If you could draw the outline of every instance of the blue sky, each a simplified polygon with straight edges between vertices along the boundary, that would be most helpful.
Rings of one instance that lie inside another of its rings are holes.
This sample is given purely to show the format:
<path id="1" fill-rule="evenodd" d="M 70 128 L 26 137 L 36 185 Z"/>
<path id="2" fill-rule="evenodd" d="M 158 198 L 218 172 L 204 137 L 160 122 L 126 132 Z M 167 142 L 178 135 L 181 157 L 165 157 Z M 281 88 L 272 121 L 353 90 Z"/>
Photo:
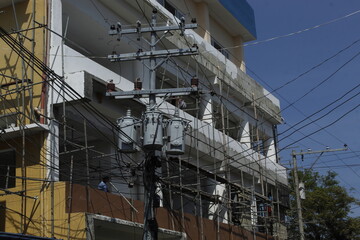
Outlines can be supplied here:
<path id="1" fill-rule="evenodd" d="M 351 148 L 347 151 L 323 154 L 314 165 L 314 170 L 324 173 L 329 170 L 333 170 L 339 174 L 338 179 L 345 188 L 349 189 L 353 188 L 351 194 L 360 199 L 360 87 L 356 87 L 360 82 L 360 33 L 359 29 L 360 17 L 360 0 L 315 0 L 248 0 L 255 13 L 257 32 L 257 40 L 250 43 L 261 41 L 259 44 L 245 46 L 245 58 L 248 69 L 246 72 L 269 90 L 279 88 L 274 94 L 280 99 L 285 123 L 279 127 L 280 148 L 290 145 L 295 148 L 286 149 L 281 152 L 281 163 L 287 166 L 291 158 L 291 150 L 298 152 L 310 148 L 314 150 L 322 150 L 328 146 L 334 149 L 342 148 L 345 143 Z M 303 162 L 299 157 L 299 167 L 310 167 L 319 155 L 306 155 Z M 264 40 L 293 33 L 298 31 L 302 32 L 290 36 L 262 42 Z M 300 131 L 287 130 L 300 121 L 304 121 L 295 127 Z M 355 208 L 352 216 L 360 216 L 360 208 Z M 310 115 L 322 109 L 329 104 L 329 106 L 309 119 Z M 318 25 L 321 26 L 307 31 L 301 31 Z M 293 81 L 298 75 L 303 75 Z"/>

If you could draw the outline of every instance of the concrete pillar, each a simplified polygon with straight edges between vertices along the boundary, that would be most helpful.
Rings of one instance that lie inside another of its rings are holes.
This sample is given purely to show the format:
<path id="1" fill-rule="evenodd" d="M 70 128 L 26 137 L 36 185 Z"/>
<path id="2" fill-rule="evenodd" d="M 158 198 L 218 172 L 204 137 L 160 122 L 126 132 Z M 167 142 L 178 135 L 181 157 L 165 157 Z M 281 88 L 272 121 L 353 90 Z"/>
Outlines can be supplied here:
<path id="1" fill-rule="evenodd" d="M 268 138 L 270 139 L 266 140 L 265 145 L 265 149 L 267 149 L 266 157 L 271 160 L 271 161 L 276 162 L 276 155 L 275 142 L 273 138 Z"/>
<path id="2" fill-rule="evenodd" d="M 62 69 L 61 67 L 63 63 L 62 62 L 63 59 L 61 55 L 62 39 L 61 37 L 53 33 L 50 33 L 50 47 L 49 62 L 50 66 L 54 72 L 62 76 Z M 62 21 L 63 17 L 62 8 L 62 1 L 51 1 L 51 7 L 50 9 L 51 13 L 50 26 L 51 30 L 57 33 L 62 33 Z M 64 16 L 65 20 L 67 20 L 67 16 Z"/>
<path id="3" fill-rule="evenodd" d="M 242 131 L 241 134 L 240 142 L 245 145 L 247 149 L 251 148 L 251 142 L 250 129 L 250 125 L 249 121 L 245 120 L 241 123 L 241 127 Z"/>
<path id="4" fill-rule="evenodd" d="M 239 35 L 235 37 L 233 37 L 234 46 L 236 46 L 236 48 L 234 48 L 234 53 L 235 59 L 233 59 L 233 61 L 242 71 L 246 73 L 246 68 L 244 60 L 244 55 L 243 42 L 244 44 L 243 38 Z"/>
<path id="5" fill-rule="evenodd" d="M 212 126 L 214 123 L 214 118 L 213 120 L 214 114 L 214 103 L 210 95 L 211 94 L 206 94 L 201 100 L 201 102 L 199 106 L 199 118 L 208 123 Z M 214 76 L 210 78 L 212 78 L 213 86 L 214 86 L 218 87 L 219 85 L 217 76 Z"/>
<path id="6" fill-rule="evenodd" d="M 201 104 L 201 106 L 205 106 L 202 112 L 203 112 L 202 120 L 212 126 L 213 124 L 213 104 L 211 99 L 207 99 L 207 101 L 204 100 L 203 104 Z"/>
<path id="7" fill-rule="evenodd" d="M 197 30 L 198 34 L 203 37 L 206 42 L 211 43 L 210 26 L 210 18 L 208 5 L 204 2 L 202 2 L 197 4 L 196 3 L 197 9 L 197 21 L 199 25 L 198 29 Z"/>
<path id="8" fill-rule="evenodd" d="M 219 217 L 221 223 L 226 223 L 228 222 L 228 213 L 222 209 L 218 209 L 222 206 L 220 204 L 216 204 L 214 203 L 209 209 L 209 219 L 211 220 L 215 220 L 216 218 L 217 217 Z M 225 196 L 226 192 L 226 188 L 225 184 L 216 184 L 212 193 L 212 195 L 216 195 L 220 196 L 220 200 L 222 200 L 224 201 L 223 197 Z M 219 214 L 219 216 L 218 216 L 217 215 Z"/>

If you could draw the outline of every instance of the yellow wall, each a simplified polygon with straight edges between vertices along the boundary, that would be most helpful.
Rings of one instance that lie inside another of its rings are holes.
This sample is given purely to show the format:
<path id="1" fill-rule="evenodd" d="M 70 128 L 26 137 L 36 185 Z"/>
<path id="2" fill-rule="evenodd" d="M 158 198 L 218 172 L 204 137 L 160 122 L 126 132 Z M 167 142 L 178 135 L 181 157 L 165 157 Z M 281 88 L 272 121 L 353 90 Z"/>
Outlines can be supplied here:
<path id="1" fill-rule="evenodd" d="M 13 85 L 1 89 L 1 95 L 0 114 L 4 114 L 17 111 L 26 113 L 20 115 L 16 125 L 20 125 L 23 121 L 27 124 L 32 121 L 29 119 L 34 119 L 33 112 L 34 107 L 40 107 L 40 100 L 42 84 L 38 84 L 31 87 L 25 91 L 21 91 L 21 82 L 17 85 Z M 31 0 L 21 2 L 15 5 L 16 13 L 16 17 L 11 5 L 5 8 L 1 9 L 0 19 L 1 25 L 6 31 L 11 32 L 17 29 L 27 29 L 39 26 L 34 22 L 44 23 L 46 20 L 46 13 L 47 9 L 45 0 Z M 42 81 L 40 76 L 33 71 L 28 63 L 24 62 L 14 50 L 1 40 L 0 43 L 0 59 L 1 57 L 0 65 L 1 73 L 9 76 L 21 79 L 31 79 L 34 83 L 38 83 Z M 46 46 L 45 41 L 45 36 L 46 32 L 44 28 L 40 28 L 21 32 L 23 36 L 23 45 L 30 51 L 35 53 L 38 58 L 44 61 L 44 51 Z M 0 76 L 0 84 L 6 84 L 14 81 L 14 80 Z M 17 34 L 10 35 L 17 38 Z M 16 92 L 13 94 L 8 94 L 12 92 Z M 23 86 L 27 86 L 26 82 Z M 5 98 L 3 94 L 7 94 Z M 38 68 L 37 71 L 41 72 Z"/>
<path id="2" fill-rule="evenodd" d="M 47 166 L 49 157 L 46 145 L 46 138 L 48 133 L 44 131 L 35 135 L 26 134 L 24 138 L 20 134 L 7 139 L 0 139 L 0 150 L 14 148 L 16 152 L 16 187 L 7 189 L 11 192 L 0 191 L 0 231 L 15 233 L 22 233 L 45 237 L 52 237 L 52 218 L 54 222 L 54 233 L 56 238 L 66 239 L 70 230 L 70 239 L 86 239 L 85 217 L 84 213 L 74 213 L 70 215 L 70 225 L 67 220 L 69 216 L 66 212 L 66 200 L 65 184 L 60 182 L 54 184 L 53 198 L 50 183 L 45 181 L 39 181 L 47 178 Z M 23 91 L 21 82 L 7 87 L 0 88 L 0 115 L 16 112 L 24 112 L 15 118 L 17 127 L 39 121 L 39 116 L 34 114 L 34 108 L 41 108 L 42 78 L 40 69 L 31 70 L 32 63 L 23 62 L 17 53 L 0 39 L 0 74 L 2 74 L 21 79 L 25 78 L 33 80 L 34 86 L 23 83 L 27 89 Z M 35 22 L 47 23 L 47 0 L 25 0 L 15 5 L 16 18 L 10 1 L 10 6 L 0 9 L 0 26 L 9 32 L 18 29 L 24 30 L 38 26 Z M 40 59 L 46 62 L 46 39 L 48 32 L 45 28 L 38 28 L 22 32 L 23 45 Z M 15 81 L 8 78 L 0 76 L 0 85 Z M 22 191 L 27 197 L 23 197 L 19 194 L 10 194 Z M 54 198 L 54 205 L 50 200 Z M 15 38 L 19 36 L 12 34 Z M 52 205 L 54 206 L 52 215 Z M 22 167 L 25 162 L 25 168 Z"/>
<path id="3" fill-rule="evenodd" d="M 54 185 L 54 202 L 52 205 L 52 196 L 51 183 L 44 181 L 38 181 L 46 179 L 46 169 L 44 166 L 46 163 L 46 151 L 44 151 L 44 133 L 40 134 L 26 136 L 25 153 L 24 159 L 26 164 L 25 176 L 27 179 L 23 188 L 21 176 L 23 176 L 21 167 L 23 158 L 22 153 L 23 147 L 21 138 L 11 139 L 0 142 L 0 150 L 7 149 L 11 146 L 16 150 L 16 176 L 21 177 L 16 180 L 16 187 L 7 189 L 9 190 L 8 194 L 0 197 L 0 212 L 5 214 L 0 214 L 0 231 L 16 233 L 24 233 L 37 236 L 52 237 L 52 219 L 54 219 L 54 237 L 62 239 L 66 239 L 70 230 L 70 239 L 86 239 L 85 222 L 85 213 L 72 213 L 70 216 L 70 223 L 68 223 L 68 213 L 66 213 L 67 195 L 65 184 L 64 182 L 56 182 Z M 21 194 L 10 194 L 10 191 L 14 193 L 24 190 L 27 197 L 22 197 Z"/>

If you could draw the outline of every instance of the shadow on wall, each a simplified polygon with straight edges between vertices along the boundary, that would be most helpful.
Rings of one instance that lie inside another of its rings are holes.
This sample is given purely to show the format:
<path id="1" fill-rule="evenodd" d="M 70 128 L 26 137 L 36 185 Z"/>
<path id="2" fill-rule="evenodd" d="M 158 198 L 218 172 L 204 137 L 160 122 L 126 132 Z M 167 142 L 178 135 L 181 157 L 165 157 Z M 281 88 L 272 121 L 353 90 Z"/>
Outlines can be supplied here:
<path id="1" fill-rule="evenodd" d="M 5 213 L 6 205 L 6 201 L 1 201 L 0 204 L 0 232 L 4 232 L 5 230 Z"/>

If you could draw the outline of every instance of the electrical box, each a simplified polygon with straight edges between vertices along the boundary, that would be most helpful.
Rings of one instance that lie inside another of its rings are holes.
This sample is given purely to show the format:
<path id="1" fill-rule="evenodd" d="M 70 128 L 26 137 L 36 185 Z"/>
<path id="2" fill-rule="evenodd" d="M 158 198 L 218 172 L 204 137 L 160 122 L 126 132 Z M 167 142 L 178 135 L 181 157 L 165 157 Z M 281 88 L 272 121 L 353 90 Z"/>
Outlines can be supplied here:
<path id="1" fill-rule="evenodd" d="M 143 148 L 147 150 L 160 150 L 163 146 L 163 121 L 161 112 L 154 108 L 155 109 L 150 109 L 150 107 L 148 107 L 144 115 L 143 128 Z"/>
<path id="2" fill-rule="evenodd" d="M 136 147 L 137 133 L 137 120 L 133 117 L 131 116 L 131 112 L 129 109 L 126 116 L 118 119 L 117 122 L 119 129 L 120 129 L 118 137 L 118 147 L 121 152 L 130 153 L 135 152 L 137 151 Z"/>
<path id="3" fill-rule="evenodd" d="M 187 123 L 187 121 L 186 121 L 181 118 L 177 116 L 176 116 L 167 121 L 167 131 L 168 141 L 166 145 L 166 153 L 170 155 L 181 155 L 185 153 L 185 131 Z"/>

